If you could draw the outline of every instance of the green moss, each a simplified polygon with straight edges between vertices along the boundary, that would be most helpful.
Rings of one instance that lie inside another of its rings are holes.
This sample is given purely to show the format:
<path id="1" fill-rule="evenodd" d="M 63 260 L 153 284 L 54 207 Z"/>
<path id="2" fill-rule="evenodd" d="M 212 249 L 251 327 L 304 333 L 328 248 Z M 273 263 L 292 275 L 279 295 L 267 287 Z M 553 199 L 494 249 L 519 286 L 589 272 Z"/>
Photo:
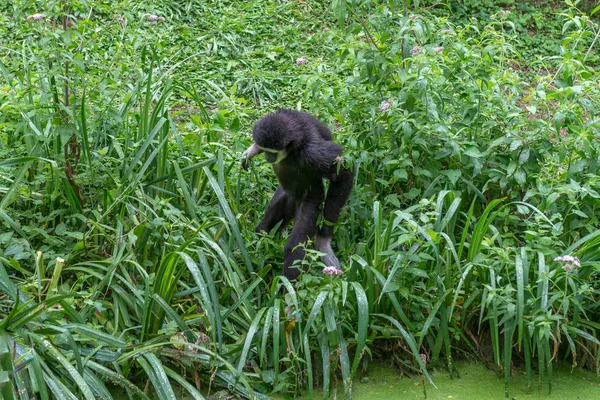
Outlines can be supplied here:
<path id="1" fill-rule="evenodd" d="M 595 400 L 600 399 L 600 378 L 589 371 L 578 369 L 571 371 L 570 365 L 562 365 L 555 368 L 552 386 L 552 393 L 548 396 L 548 386 L 544 385 L 538 390 L 538 376 L 534 375 L 530 392 L 527 391 L 527 383 L 524 370 L 519 369 L 517 374 L 512 377 L 509 386 L 509 399 L 525 400 L 530 399 L 556 399 Z M 504 399 L 504 379 L 480 364 L 461 362 L 456 365 L 462 377 L 451 379 L 445 370 L 434 370 L 432 374 L 437 389 L 427 383 L 427 400 L 446 399 L 464 399 L 471 400 Z M 399 377 L 395 369 L 391 369 L 381 364 L 374 364 L 369 369 L 368 382 L 364 383 L 355 382 L 353 386 L 353 400 L 420 399 L 424 398 L 421 380 L 417 377 L 413 378 Z M 289 396 L 273 396 L 274 399 L 289 399 Z M 343 399 L 342 391 L 340 387 L 338 398 Z M 322 398 L 320 393 L 315 393 L 315 398 Z M 299 399 L 307 399 L 309 394 L 305 394 Z"/>

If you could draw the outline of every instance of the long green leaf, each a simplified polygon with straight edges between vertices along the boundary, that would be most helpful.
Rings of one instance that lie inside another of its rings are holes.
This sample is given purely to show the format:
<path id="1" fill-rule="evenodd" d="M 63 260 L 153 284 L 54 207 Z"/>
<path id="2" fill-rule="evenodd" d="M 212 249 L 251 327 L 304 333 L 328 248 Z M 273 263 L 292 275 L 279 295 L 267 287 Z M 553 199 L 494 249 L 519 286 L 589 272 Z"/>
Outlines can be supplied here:
<path id="1" fill-rule="evenodd" d="M 137 396 L 142 399 L 147 400 L 151 400 L 148 396 L 134 384 L 128 380 L 122 375 L 106 367 L 91 360 L 88 360 L 86 364 L 87 366 L 103 376 L 111 382 L 127 390 L 133 392 Z"/>
<path id="2" fill-rule="evenodd" d="M 415 359 L 419 365 L 421 370 L 426 377 L 433 386 L 437 388 L 434 383 L 427 370 L 421 358 L 414 339 L 404 328 L 398 321 L 391 317 L 383 314 L 374 314 L 374 316 L 379 317 L 385 319 L 389 321 L 398 329 L 408 345 Z"/>
<path id="3" fill-rule="evenodd" d="M 347 347 L 346 340 L 343 333 L 341 323 L 336 323 L 340 354 L 340 363 L 345 393 L 347 399 L 352 399 L 352 386 L 350 366 L 350 360 Z M 326 310 L 327 313 L 327 307 Z"/>
<path id="4" fill-rule="evenodd" d="M 213 335 L 216 331 L 216 338 L 212 337 L 213 341 L 216 339 L 221 350 L 222 346 L 222 330 L 218 298 L 213 297 L 210 293 L 210 290 L 214 290 L 214 282 L 208 282 L 204 279 L 211 276 L 209 271 L 203 276 L 198 266 L 190 256 L 183 252 L 178 253 L 186 265 L 200 292 L 200 296 L 203 302 L 203 309 L 207 311 L 207 316 L 212 326 L 217 329 L 212 329 Z M 198 254 L 200 261 L 201 268 L 204 268 L 206 261 L 202 252 L 199 251 Z"/>
<path id="5" fill-rule="evenodd" d="M 169 377 L 173 379 L 183 388 L 191 395 L 194 400 L 205 400 L 205 397 L 192 385 L 183 377 L 170 368 L 163 366 L 164 371 Z"/>
<path id="6" fill-rule="evenodd" d="M 351 374 L 353 377 L 357 370 L 365 348 L 367 334 L 369 323 L 369 311 L 368 300 L 363 288 L 358 282 L 351 282 L 357 301 L 358 312 L 357 343 L 355 351 L 354 360 L 352 366 Z"/>
<path id="7" fill-rule="evenodd" d="M 321 311 L 323 306 L 323 304 L 329 293 L 329 290 L 322 290 L 316 298 L 308 318 L 305 327 L 305 335 L 307 335 L 313 323 Z"/>
<path id="8" fill-rule="evenodd" d="M 35 334 L 30 333 L 30 337 L 32 337 L 39 346 L 45 350 L 62 365 L 78 387 L 85 399 L 90 400 L 95 400 L 95 397 L 91 389 L 83 377 L 71 363 L 50 341 Z"/>
<path id="9" fill-rule="evenodd" d="M 516 316 L 517 320 L 518 336 L 517 340 L 519 349 L 520 351 L 523 337 L 523 317 L 525 305 L 524 296 L 524 292 L 525 284 L 524 280 L 523 261 L 521 255 L 517 254 L 516 257 L 516 272 L 517 294 L 517 314 Z M 506 347 L 506 341 L 505 344 Z"/>
<path id="10" fill-rule="evenodd" d="M 236 220 L 227 201 L 223 192 L 211 172 L 207 167 L 202 167 L 208 179 L 210 184 L 218 198 L 221 207 L 232 231 L 235 240 L 245 262 L 247 270 L 251 273 L 255 273 L 253 267 L 246 250 L 244 241 L 242 237 Z"/>
<path id="11" fill-rule="evenodd" d="M 244 344 L 240 358 L 238 362 L 238 373 L 241 374 L 244 367 L 246 363 L 246 361 L 254 336 L 258 330 L 262 317 L 266 310 L 266 308 L 262 308 L 256 315 L 249 329 L 245 339 Z"/>
<path id="12" fill-rule="evenodd" d="M 154 378 L 151 381 L 159 396 L 160 400 L 176 400 L 176 397 L 164 368 L 159 359 L 152 353 L 147 353 L 143 354 L 143 358 L 138 358 L 137 360 L 147 373 L 152 372 L 150 376 Z"/>

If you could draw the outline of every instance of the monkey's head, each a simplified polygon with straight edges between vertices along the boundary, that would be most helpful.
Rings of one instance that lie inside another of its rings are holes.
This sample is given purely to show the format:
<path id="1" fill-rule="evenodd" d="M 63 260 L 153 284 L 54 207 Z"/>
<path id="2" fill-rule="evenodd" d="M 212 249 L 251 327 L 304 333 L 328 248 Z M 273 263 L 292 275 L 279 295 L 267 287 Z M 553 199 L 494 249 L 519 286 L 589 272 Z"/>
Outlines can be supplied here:
<path id="1" fill-rule="evenodd" d="M 285 114 L 280 112 L 268 115 L 259 120 L 254 126 L 253 132 L 253 136 L 255 144 L 261 152 L 264 152 L 266 161 L 272 164 L 277 164 L 287 157 L 290 152 L 294 151 L 297 147 L 301 145 L 301 136 L 298 134 L 299 130 L 294 121 Z"/>

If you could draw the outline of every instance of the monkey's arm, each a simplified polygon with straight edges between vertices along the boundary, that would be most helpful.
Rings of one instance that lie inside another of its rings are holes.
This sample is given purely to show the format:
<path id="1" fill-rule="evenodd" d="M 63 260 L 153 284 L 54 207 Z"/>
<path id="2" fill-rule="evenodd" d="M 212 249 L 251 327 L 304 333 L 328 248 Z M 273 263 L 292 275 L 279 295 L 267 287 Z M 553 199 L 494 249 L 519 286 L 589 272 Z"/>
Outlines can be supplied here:
<path id="1" fill-rule="evenodd" d="M 263 152 L 256 144 L 252 144 L 242 155 L 242 159 L 241 164 L 244 169 L 247 170 L 249 165 L 250 160 L 257 155 Z"/>
<path id="2" fill-rule="evenodd" d="M 320 171 L 327 179 L 331 180 L 330 175 L 334 175 L 337 170 L 334 165 L 338 156 L 340 156 L 343 152 L 343 148 L 339 145 L 331 141 L 321 140 L 306 143 L 302 151 L 302 155 L 298 157 L 299 161 L 303 167 L 308 167 Z"/>
<path id="3" fill-rule="evenodd" d="M 256 229 L 257 234 L 262 231 L 270 232 L 277 223 L 282 222 L 280 228 L 285 227 L 293 218 L 296 211 L 296 204 L 293 198 L 287 195 L 281 186 L 278 186 L 276 191 L 266 209 L 264 217 Z"/>
<path id="4" fill-rule="evenodd" d="M 353 184 L 354 172 L 335 162 L 331 167 L 330 173 L 325 176 L 330 182 L 323 210 L 323 224 L 318 233 L 315 241 L 315 245 L 318 250 L 325 254 L 322 259 L 326 266 L 332 266 L 340 268 L 340 263 L 332 249 L 331 244 L 334 226 L 338 219 L 339 215 L 351 192 Z"/>
<path id="5" fill-rule="evenodd" d="M 322 238 L 327 238 L 331 239 L 333 235 L 333 228 L 339 217 L 341 210 L 348 199 L 352 189 L 354 175 L 353 171 L 345 167 L 338 160 L 331 165 L 329 174 L 325 177 L 330 180 L 330 184 L 327 193 L 323 210 L 323 216 L 324 222 L 318 236 Z"/>

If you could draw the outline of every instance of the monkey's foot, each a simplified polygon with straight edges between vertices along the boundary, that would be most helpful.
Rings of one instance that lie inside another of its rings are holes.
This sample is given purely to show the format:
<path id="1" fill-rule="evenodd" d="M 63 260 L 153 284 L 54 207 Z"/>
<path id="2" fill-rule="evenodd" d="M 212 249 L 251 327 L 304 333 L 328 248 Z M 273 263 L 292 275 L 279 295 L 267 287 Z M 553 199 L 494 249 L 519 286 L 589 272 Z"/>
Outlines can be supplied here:
<path id="1" fill-rule="evenodd" d="M 321 259 L 323 263 L 327 266 L 332 266 L 340 269 L 340 263 L 338 259 L 335 255 L 332 249 L 331 244 L 331 237 L 317 237 L 315 241 L 315 246 L 317 250 L 325 254 Z"/>

